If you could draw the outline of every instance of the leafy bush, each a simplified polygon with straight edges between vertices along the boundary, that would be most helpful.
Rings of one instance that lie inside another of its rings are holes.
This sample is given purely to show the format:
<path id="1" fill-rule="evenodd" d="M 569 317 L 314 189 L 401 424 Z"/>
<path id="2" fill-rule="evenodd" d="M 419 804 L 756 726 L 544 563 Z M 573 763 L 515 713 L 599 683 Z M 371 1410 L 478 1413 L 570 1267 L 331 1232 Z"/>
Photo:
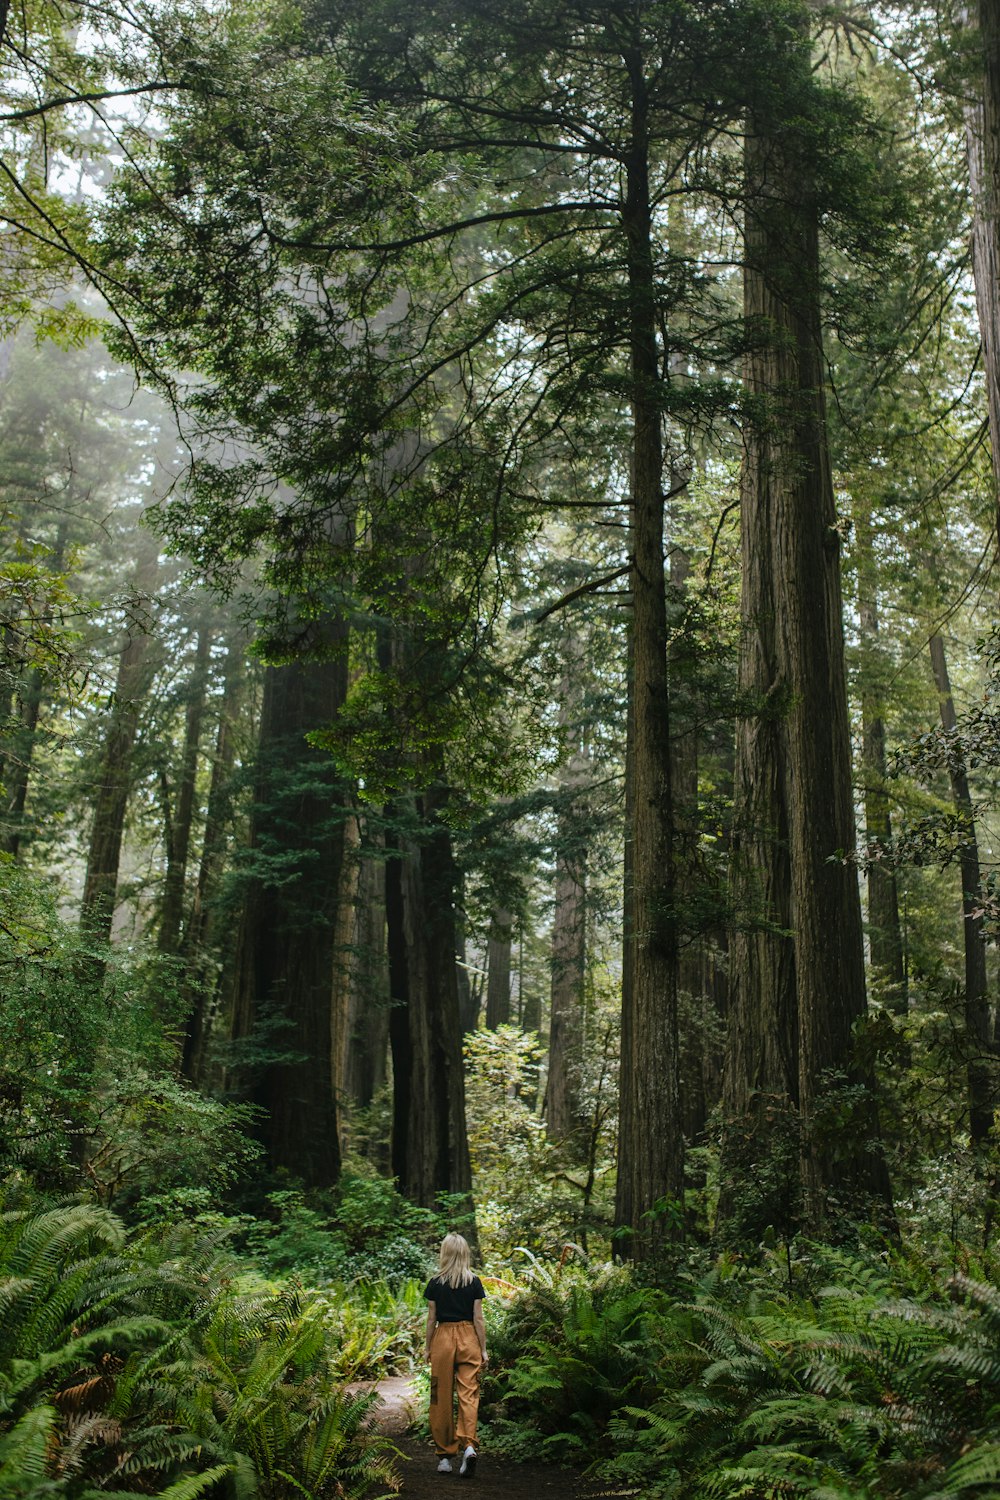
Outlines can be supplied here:
<path id="1" fill-rule="evenodd" d="M 257 1262 L 273 1274 L 299 1273 L 314 1280 L 405 1281 L 426 1276 L 434 1263 L 436 1244 L 450 1226 L 442 1216 L 411 1203 L 401 1196 L 391 1180 L 346 1172 L 331 1192 L 308 1195 L 298 1188 L 281 1189 L 267 1194 L 267 1206 L 273 1217 L 253 1222 L 247 1234 L 246 1246 Z"/>
<path id="2" fill-rule="evenodd" d="M 80 1204 L 35 1211 L 7 1211 L 0 1225 L 0 1494 L 32 1500 L 44 1495 L 149 1494 L 188 1500 L 208 1491 L 237 1500 L 319 1500 L 334 1492 L 344 1497 L 359 1495 L 374 1481 L 394 1486 L 388 1441 L 363 1428 L 372 1397 L 345 1394 L 341 1378 L 364 1367 L 362 1358 L 346 1359 L 336 1340 L 337 1325 L 327 1301 L 295 1291 L 237 1291 L 232 1263 L 220 1257 L 220 1232 L 200 1238 L 186 1227 L 128 1238 L 123 1225 L 104 1209 Z"/>
<path id="3" fill-rule="evenodd" d="M 466 1100 L 470 1151 L 477 1208 L 477 1224 L 481 1246 L 488 1258 L 508 1258 L 519 1244 L 543 1254 L 561 1243 L 578 1205 L 558 1191 L 560 1161 L 547 1136 L 545 1124 L 535 1107 L 541 1051 L 537 1036 L 510 1024 L 491 1030 L 477 1030 L 466 1037 Z"/>
<path id="4" fill-rule="evenodd" d="M 323 1300 L 291 1289 L 280 1293 L 225 1294 L 216 1299 L 190 1359 L 179 1360 L 156 1372 L 157 1387 L 147 1387 L 150 1395 L 166 1386 L 167 1408 L 199 1441 L 205 1452 L 228 1456 L 237 1480 L 237 1490 L 269 1500 L 301 1500 L 311 1497 L 360 1495 L 375 1480 L 396 1487 L 390 1462 L 391 1444 L 364 1426 L 376 1398 L 373 1392 L 347 1393 L 340 1384 L 345 1374 L 360 1374 L 360 1363 L 345 1371 L 343 1353 L 336 1348 Z"/>
<path id="5" fill-rule="evenodd" d="M 769 1266 L 762 1275 L 727 1257 L 682 1302 L 637 1284 L 624 1272 L 555 1272 L 515 1301 L 491 1340 L 497 1358 L 491 1386 L 500 1406 L 490 1438 L 510 1450 L 596 1460 L 602 1476 L 656 1500 L 775 1500 L 798 1496 L 824 1500 L 981 1500 L 1000 1494 L 1000 1288 L 960 1277 L 921 1300 L 893 1295 L 894 1266 L 824 1249 L 796 1274 L 814 1283 L 825 1270 L 839 1279 L 810 1291 L 782 1291 Z"/>
<path id="6" fill-rule="evenodd" d="M 95 955 L 76 929 L 58 919 L 53 894 L 0 854 L 0 901 L 7 915 L 0 929 L 0 1178 L 32 1181 L 44 1191 L 91 1191 L 104 1206 L 133 1207 L 149 1192 L 205 1186 L 218 1193 L 239 1177 L 257 1153 L 248 1133 L 253 1111 L 208 1098 L 177 1079 L 175 1047 L 169 1028 L 179 1001 L 174 970 L 152 955 Z"/>
<path id="7" fill-rule="evenodd" d="M 566 1267 L 539 1279 L 501 1314 L 491 1307 L 491 1348 L 496 1367 L 488 1390 L 500 1398 L 500 1411 L 492 1420 L 500 1444 L 517 1453 L 524 1445 L 555 1459 L 588 1458 L 597 1453 L 611 1417 L 625 1401 L 652 1402 L 657 1389 L 650 1361 L 656 1317 L 666 1317 L 667 1305 L 662 1294 L 633 1285 L 627 1271 L 609 1266 L 594 1274 Z M 528 1425 L 532 1433 L 530 1445 L 519 1444 L 516 1429 Z"/>

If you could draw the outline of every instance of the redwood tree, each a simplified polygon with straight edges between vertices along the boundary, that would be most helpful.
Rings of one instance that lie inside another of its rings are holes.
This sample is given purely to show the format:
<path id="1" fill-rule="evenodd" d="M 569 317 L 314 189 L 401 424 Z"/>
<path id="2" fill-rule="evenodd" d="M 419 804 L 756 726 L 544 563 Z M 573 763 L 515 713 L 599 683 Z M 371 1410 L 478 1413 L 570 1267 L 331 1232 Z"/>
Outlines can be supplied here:
<path id="1" fill-rule="evenodd" d="M 859 1208 L 872 1199 L 888 1200 L 888 1184 L 877 1143 L 871 1082 L 855 1061 L 854 1029 L 866 1009 L 860 901 L 855 867 L 843 857 L 855 848 L 851 755 L 844 659 L 839 535 L 826 433 L 816 161 L 808 138 L 789 123 L 804 107 L 821 103 L 810 88 L 810 50 L 804 6 L 797 27 L 776 31 L 768 94 L 756 94 L 746 123 L 744 307 L 746 325 L 744 459 L 741 488 L 743 638 L 739 682 L 747 707 L 738 729 L 733 846 L 733 887 L 739 924 L 734 940 L 731 1024 L 726 1069 L 727 1173 L 722 1210 L 733 1215 L 741 1176 L 762 1171 L 794 1142 L 804 1221 L 817 1228 L 828 1220 L 834 1202 Z M 850 1119 L 834 1128 L 850 1098 Z M 767 1217 L 770 1206 L 761 1200 L 755 1211 Z"/>
<path id="2" fill-rule="evenodd" d="M 242 1083 L 264 1110 L 261 1126 L 270 1164 L 319 1187 L 336 1182 L 340 1168 L 332 1048 L 335 967 L 334 938 L 346 816 L 343 787 L 328 754 L 309 745 L 306 735 L 331 723 L 344 699 L 347 661 L 337 653 L 325 661 L 308 660 L 269 668 L 265 674 L 249 863 L 241 930 L 234 1037 L 249 1048 L 249 1076 Z M 334 638 L 342 629 L 334 622 L 330 629 Z"/>

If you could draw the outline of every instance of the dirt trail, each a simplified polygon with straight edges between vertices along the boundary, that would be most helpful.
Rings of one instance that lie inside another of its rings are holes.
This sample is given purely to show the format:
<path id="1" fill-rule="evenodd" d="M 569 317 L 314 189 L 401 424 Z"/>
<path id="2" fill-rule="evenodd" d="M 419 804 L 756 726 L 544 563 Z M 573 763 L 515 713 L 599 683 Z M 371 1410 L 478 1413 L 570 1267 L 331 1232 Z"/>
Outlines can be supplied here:
<path id="1" fill-rule="evenodd" d="M 382 1403 L 374 1415 L 379 1429 L 393 1436 L 403 1456 L 398 1462 L 403 1480 L 402 1495 L 405 1500 L 457 1500 L 464 1494 L 471 1500 L 555 1500 L 610 1500 L 614 1497 L 641 1499 L 637 1490 L 611 1489 L 584 1478 L 579 1473 L 542 1464 L 513 1463 L 484 1451 L 479 1458 L 475 1477 L 471 1482 L 454 1475 L 438 1475 L 433 1446 L 414 1437 L 409 1431 L 419 1412 L 414 1385 L 403 1376 L 379 1381 L 377 1388 Z"/>

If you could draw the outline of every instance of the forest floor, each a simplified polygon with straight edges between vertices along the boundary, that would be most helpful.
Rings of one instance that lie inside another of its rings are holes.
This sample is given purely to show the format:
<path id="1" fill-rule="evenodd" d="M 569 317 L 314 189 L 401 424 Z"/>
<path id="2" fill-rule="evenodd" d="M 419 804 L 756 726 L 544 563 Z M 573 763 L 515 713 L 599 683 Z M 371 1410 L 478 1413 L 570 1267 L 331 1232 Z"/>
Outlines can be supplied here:
<path id="1" fill-rule="evenodd" d="M 378 1428 L 394 1437 L 402 1455 L 399 1465 L 403 1480 L 401 1493 L 405 1500 L 455 1500 L 468 1488 L 477 1500 L 553 1500 L 625 1500 L 625 1496 L 638 1500 L 638 1489 L 607 1488 L 573 1470 L 542 1464 L 514 1463 L 500 1456 L 492 1457 L 484 1451 L 478 1461 L 476 1475 L 471 1484 L 455 1475 L 438 1475 L 432 1443 L 416 1437 L 411 1430 L 419 1415 L 414 1385 L 403 1376 L 380 1381 L 377 1387 L 382 1403 L 375 1414 Z"/>

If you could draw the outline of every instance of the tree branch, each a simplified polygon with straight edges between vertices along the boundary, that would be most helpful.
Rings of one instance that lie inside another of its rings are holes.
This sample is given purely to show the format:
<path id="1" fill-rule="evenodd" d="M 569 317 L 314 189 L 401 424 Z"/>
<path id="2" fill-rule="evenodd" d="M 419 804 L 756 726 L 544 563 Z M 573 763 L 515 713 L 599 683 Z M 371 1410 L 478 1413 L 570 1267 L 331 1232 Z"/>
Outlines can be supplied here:
<path id="1" fill-rule="evenodd" d="M 74 93 L 53 97 L 29 108 L 0 114 L 0 123 L 16 123 L 44 115 L 56 109 L 72 105 L 96 103 L 111 99 L 130 97 L 145 93 L 155 92 L 168 88 L 178 88 L 182 86 L 162 79 L 150 83 L 117 90 L 103 90 L 86 94 Z M 2 0 L 0 0 L 0 42 L 2 42 L 4 15 Z"/>
<path id="2" fill-rule="evenodd" d="M 514 209 L 474 216 L 430 229 L 398 240 L 368 243 L 347 241 L 337 242 L 310 241 L 282 236 L 264 222 L 264 227 L 269 239 L 282 248 L 312 251 L 335 252 L 391 252 L 408 248 L 458 233 L 465 229 L 513 220 L 546 216 L 564 212 L 613 212 L 611 205 L 601 200 L 588 200 L 576 203 L 549 204 L 528 208 Z"/>
<path id="3" fill-rule="evenodd" d="M 632 565 L 631 561 L 614 571 L 582 585 L 566 594 L 535 617 L 534 624 L 540 624 L 554 613 L 582 596 L 593 592 L 627 574 L 631 569 Z"/>

